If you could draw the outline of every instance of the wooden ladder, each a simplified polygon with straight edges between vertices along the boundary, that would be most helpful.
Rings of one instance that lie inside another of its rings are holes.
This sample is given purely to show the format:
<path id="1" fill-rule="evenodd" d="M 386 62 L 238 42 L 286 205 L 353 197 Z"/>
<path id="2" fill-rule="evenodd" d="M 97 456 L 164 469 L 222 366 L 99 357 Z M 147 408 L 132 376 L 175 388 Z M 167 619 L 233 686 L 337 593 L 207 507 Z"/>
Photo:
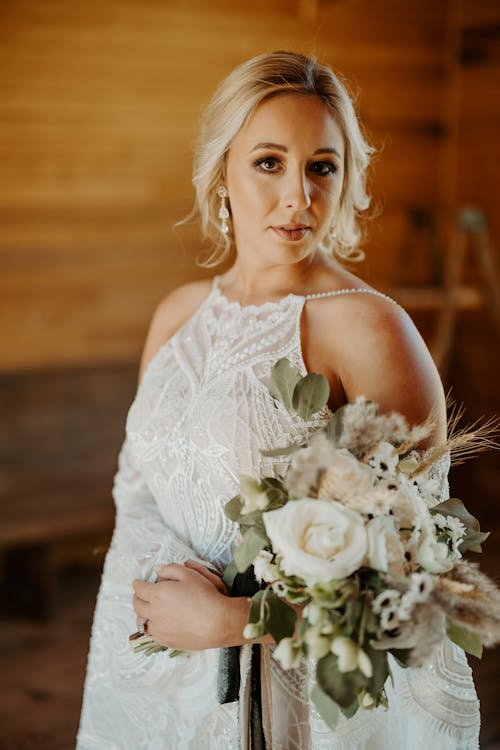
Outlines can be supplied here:
<path id="1" fill-rule="evenodd" d="M 456 215 L 449 250 L 441 257 L 442 269 L 440 284 L 412 287 L 400 283 L 392 291 L 393 296 L 408 310 L 435 310 L 437 316 L 435 332 L 429 347 L 434 360 L 441 374 L 444 375 L 448 366 L 454 343 L 458 315 L 461 310 L 478 308 L 484 306 L 488 307 L 496 327 L 500 342 L 500 285 L 493 250 L 489 241 L 486 217 L 482 211 L 476 208 L 461 208 Z M 463 279 L 468 248 L 473 253 L 473 260 L 479 272 L 479 281 L 476 285 L 464 284 Z"/>

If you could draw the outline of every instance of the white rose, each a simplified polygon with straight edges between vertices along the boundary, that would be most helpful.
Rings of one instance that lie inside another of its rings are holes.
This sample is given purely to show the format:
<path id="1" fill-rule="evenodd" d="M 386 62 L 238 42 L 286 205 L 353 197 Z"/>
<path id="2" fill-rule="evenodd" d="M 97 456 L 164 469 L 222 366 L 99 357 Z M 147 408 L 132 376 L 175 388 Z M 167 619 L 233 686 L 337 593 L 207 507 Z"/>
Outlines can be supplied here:
<path id="1" fill-rule="evenodd" d="M 363 518 L 359 513 L 335 501 L 321 500 L 308 498 L 289 502 L 281 508 L 263 514 L 266 531 L 275 552 L 281 555 L 281 567 L 286 575 L 302 577 L 310 587 L 316 583 L 345 578 L 360 567 L 367 552 L 367 537 Z"/>
<path id="2" fill-rule="evenodd" d="M 394 525 L 392 517 L 388 516 L 377 516 L 369 521 L 366 527 L 368 542 L 368 547 L 367 560 L 370 567 L 383 572 L 390 572 L 394 574 L 403 574 L 404 570 L 404 550 L 398 533 Z"/>
<path id="3" fill-rule="evenodd" d="M 360 462 L 345 448 L 333 450 L 330 462 L 328 466 L 328 473 L 329 485 L 332 489 L 333 500 L 348 501 L 350 497 L 354 497 L 368 493 L 373 487 L 373 483 L 374 477 L 372 469 L 366 464 Z"/>
<path id="4" fill-rule="evenodd" d="M 277 659 L 283 668 L 287 670 L 291 668 L 295 668 L 299 664 L 301 656 L 300 647 L 295 644 L 292 638 L 282 638 L 278 645 L 276 647 L 273 652 L 273 657 Z"/>
<path id="5" fill-rule="evenodd" d="M 258 482 L 250 476 L 246 475 L 242 475 L 240 478 L 240 495 L 243 501 L 242 513 L 247 514 L 259 510 L 263 510 L 269 505 L 269 500 L 266 493 L 262 491 Z"/>

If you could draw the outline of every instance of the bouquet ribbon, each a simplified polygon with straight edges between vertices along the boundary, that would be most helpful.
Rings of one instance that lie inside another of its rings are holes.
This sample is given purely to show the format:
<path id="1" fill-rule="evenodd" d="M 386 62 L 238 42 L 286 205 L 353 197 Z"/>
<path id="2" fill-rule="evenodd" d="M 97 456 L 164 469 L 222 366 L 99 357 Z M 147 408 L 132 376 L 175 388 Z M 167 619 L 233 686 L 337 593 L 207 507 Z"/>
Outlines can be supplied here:
<path id="1" fill-rule="evenodd" d="M 237 646 L 226 648 L 220 650 L 217 680 L 217 700 L 222 704 L 240 701 L 240 717 L 241 747 L 250 750 L 265 750 L 270 746 L 270 720 L 269 701 L 265 699 L 269 692 L 263 688 L 268 681 L 269 669 L 269 647 L 253 644 L 246 646 Z M 256 580 L 251 566 L 246 572 L 236 574 L 229 594 L 234 597 L 244 596 L 251 597 L 261 588 Z"/>

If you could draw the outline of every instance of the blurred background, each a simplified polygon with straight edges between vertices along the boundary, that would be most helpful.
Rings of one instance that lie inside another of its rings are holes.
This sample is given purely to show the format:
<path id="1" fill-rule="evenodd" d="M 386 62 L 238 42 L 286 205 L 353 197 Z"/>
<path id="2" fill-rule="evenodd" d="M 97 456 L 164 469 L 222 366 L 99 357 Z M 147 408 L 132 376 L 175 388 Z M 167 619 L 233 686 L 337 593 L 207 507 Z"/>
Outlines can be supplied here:
<path id="1" fill-rule="evenodd" d="M 161 297 L 178 284 L 207 274 L 194 263 L 201 246 L 197 224 L 172 229 L 192 209 L 191 162 L 199 116 L 217 83 L 237 64 L 255 54 L 281 48 L 314 53 L 348 81 L 369 139 L 378 149 L 370 181 L 377 216 L 367 227 L 366 261 L 354 270 L 372 284 L 405 304 L 425 338 L 456 401 L 466 405 L 464 424 L 500 413 L 500 292 L 498 271 L 500 176 L 500 4 L 493 0 L 111 0 L 0 0 L 0 562 L 1 609 L 0 624 L 0 749 L 68 750 L 75 745 L 91 619 L 103 560 L 114 522 L 111 489 L 127 411 L 136 391 L 139 358 L 150 317 Z M 461 496 L 486 530 L 500 531 L 497 488 L 500 478 L 498 454 L 490 452 L 451 472 L 452 495 Z M 498 649 L 479 660 L 471 658 L 483 711 L 482 748 L 500 748 L 500 727 L 495 694 L 500 668 Z M 498 578 L 500 555 L 495 535 L 480 560 L 485 571 Z"/>

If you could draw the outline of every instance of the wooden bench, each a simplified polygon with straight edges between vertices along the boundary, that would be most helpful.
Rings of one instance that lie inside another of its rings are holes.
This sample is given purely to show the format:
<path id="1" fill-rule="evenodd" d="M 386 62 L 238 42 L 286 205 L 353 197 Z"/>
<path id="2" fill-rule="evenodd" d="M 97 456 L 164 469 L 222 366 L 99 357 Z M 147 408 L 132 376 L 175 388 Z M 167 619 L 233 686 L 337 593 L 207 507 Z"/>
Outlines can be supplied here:
<path id="1" fill-rule="evenodd" d="M 136 388 L 137 365 L 133 363 L 58 370 L 0 374 L 0 582 L 2 593 L 0 606 L 8 611 L 14 608 L 34 617 L 47 618 L 53 613 L 57 603 L 58 572 L 72 564 L 101 565 L 113 529 L 114 509 L 111 493 L 112 482 L 117 466 L 117 456 L 123 438 L 125 417 Z"/>

